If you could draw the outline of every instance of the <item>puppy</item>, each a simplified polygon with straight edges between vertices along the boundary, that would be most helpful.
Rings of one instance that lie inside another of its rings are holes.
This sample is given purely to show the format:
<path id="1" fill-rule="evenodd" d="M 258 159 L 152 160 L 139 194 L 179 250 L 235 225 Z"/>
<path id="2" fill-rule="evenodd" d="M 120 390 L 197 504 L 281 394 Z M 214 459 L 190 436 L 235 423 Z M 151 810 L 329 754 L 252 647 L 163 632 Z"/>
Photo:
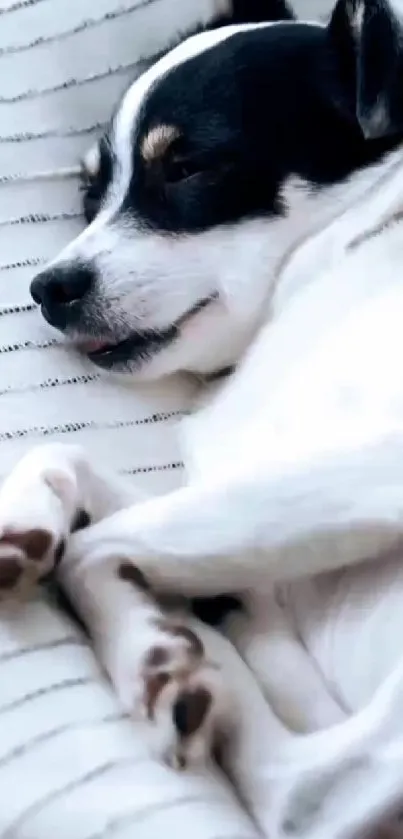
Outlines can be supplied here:
<path id="1" fill-rule="evenodd" d="M 397 36 L 391 31 L 386 42 L 378 35 L 370 18 L 362 37 L 362 48 L 356 59 L 356 21 L 351 17 L 354 3 L 339 3 L 329 26 L 291 22 L 230 25 L 203 32 L 183 42 L 144 72 L 126 93 L 99 145 L 87 156 L 86 169 L 89 185 L 86 204 L 90 226 L 32 283 L 31 292 L 46 319 L 81 347 L 95 364 L 108 371 L 129 372 L 140 378 L 156 378 L 179 369 L 206 374 L 236 364 L 269 314 L 280 261 L 296 241 L 324 225 L 377 177 L 367 167 L 382 161 L 387 151 L 397 146 L 403 125 L 399 105 L 399 63 L 386 52 Z M 391 12 L 379 11 L 376 25 L 388 28 Z M 372 48 L 382 69 L 378 77 L 372 70 Z M 248 10 L 270 8 L 271 3 L 247 3 Z M 385 96 L 384 125 L 376 103 Z"/>
<path id="2" fill-rule="evenodd" d="M 270 595 L 276 582 L 348 566 L 399 547 L 402 531 L 401 335 L 400 230 L 403 53 L 400 9 L 371 0 L 339 0 L 328 26 L 292 22 L 230 26 L 202 33 L 178 46 L 141 75 L 125 95 L 106 136 L 87 160 L 92 193 L 100 197 L 93 222 L 31 286 L 45 318 L 76 342 L 100 367 L 151 379 L 179 369 L 207 374 L 242 360 L 237 373 L 211 404 L 188 422 L 184 435 L 190 484 L 169 496 L 128 507 L 131 497 L 87 463 L 84 453 L 58 447 L 35 452 L 10 479 L 1 496 L 3 590 L 11 592 L 30 575 L 46 572 L 78 506 L 88 510 L 95 525 L 74 537 L 61 567 L 62 578 L 92 632 L 99 654 L 127 705 L 143 704 L 179 763 L 194 734 L 204 733 L 204 746 L 222 726 L 231 701 L 208 653 L 165 625 L 146 587 L 200 594 L 248 592 Z M 401 798 L 401 761 L 375 760 L 373 749 L 400 737 L 401 667 L 364 714 L 286 751 L 316 783 L 324 780 L 337 798 L 323 794 L 320 826 L 311 812 L 310 835 L 340 836 L 366 831 L 376 813 L 387 812 Z M 338 778 L 354 755 L 361 772 L 349 778 L 349 797 L 365 783 L 371 805 L 346 808 Z M 129 641 L 122 617 L 134 604 L 138 637 Z M 283 798 L 290 803 L 302 791 L 294 777 Z M 273 835 L 285 832 L 287 805 L 279 812 Z M 38 557 L 38 533 L 47 537 L 46 548 Z"/>

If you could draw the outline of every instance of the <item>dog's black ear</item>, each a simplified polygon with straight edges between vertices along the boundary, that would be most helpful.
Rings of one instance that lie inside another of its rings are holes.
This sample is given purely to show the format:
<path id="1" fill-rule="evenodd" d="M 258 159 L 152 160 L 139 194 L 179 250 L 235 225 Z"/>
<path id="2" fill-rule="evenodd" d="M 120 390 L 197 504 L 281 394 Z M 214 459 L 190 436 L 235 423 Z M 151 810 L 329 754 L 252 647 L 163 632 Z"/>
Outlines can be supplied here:
<path id="1" fill-rule="evenodd" d="M 334 53 L 337 57 L 338 67 L 343 93 L 344 103 L 357 120 L 366 139 L 374 139 L 396 134 L 403 130 L 403 3 L 401 18 L 397 8 L 400 0 L 338 0 L 329 25 L 329 32 Z"/>
<path id="2" fill-rule="evenodd" d="M 231 24 L 255 23 L 264 22 L 293 20 L 294 16 L 290 6 L 287 0 L 223 0 L 219 17 L 214 20 L 214 27 Z"/>

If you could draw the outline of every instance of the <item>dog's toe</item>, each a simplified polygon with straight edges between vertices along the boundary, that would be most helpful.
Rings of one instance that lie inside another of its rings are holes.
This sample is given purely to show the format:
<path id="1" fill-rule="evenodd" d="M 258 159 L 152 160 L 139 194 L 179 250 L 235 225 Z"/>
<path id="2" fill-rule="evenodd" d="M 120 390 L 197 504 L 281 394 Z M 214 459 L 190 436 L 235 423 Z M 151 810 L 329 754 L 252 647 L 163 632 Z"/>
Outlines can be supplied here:
<path id="1" fill-rule="evenodd" d="M 206 763 L 212 756 L 215 746 L 230 715 L 228 699 L 220 671 L 216 665 L 206 659 L 203 643 L 197 634 L 187 626 L 161 619 L 156 625 L 160 635 L 157 643 L 151 646 L 144 655 L 141 672 L 144 714 L 152 725 L 155 747 L 166 762 L 176 769 L 184 769 L 193 765 Z"/>
<path id="2" fill-rule="evenodd" d="M 40 529 L 14 530 L 5 528 L 0 538 L 0 600 L 26 596 L 40 578 L 45 576 L 53 567 L 57 553 L 54 547 L 54 539 L 50 532 Z"/>

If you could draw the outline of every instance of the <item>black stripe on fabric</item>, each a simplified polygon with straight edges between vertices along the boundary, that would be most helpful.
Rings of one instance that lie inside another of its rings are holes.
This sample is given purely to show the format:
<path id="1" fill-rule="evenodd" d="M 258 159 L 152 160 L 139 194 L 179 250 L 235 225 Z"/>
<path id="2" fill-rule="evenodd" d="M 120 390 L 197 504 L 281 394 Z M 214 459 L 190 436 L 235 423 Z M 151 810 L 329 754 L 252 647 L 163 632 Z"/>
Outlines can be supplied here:
<path id="1" fill-rule="evenodd" d="M 13 431 L 0 432 L 0 442 L 10 441 L 16 439 L 23 439 L 27 437 L 44 436 L 50 436 L 58 434 L 75 433 L 80 431 L 89 429 L 94 430 L 112 430 L 142 426 L 169 421 L 171 419 L 185 416 L 187 412 L 181 411 L 171 411 L 173 412 L 157 413 L 147 417 L 135 420 L 118 420 L 104 423 L 91 420 L 47 427 L 45 426 L 34 426 Z"/>
<path id="2" fill-rule="evenodd" d="M 84 20 L 72 29 L 56 33 L 52 35 L 39 37 L 32 41 L 24 44 L 8 45 L 4 47 L 0 47 L 0 58 L 5 55 L 20 53 L 36 47 L 40 47 L 69 38 L 88 30 L 131 14 L 157 2 L 162 2 L 162 0 L 143 0 L 130 6 L 124 6 L 105 14 L 100 18 L 91 18 Z"/>
<path id="3" fill-rule="evenodd" d="M 42 746 L 67 733 L 72 733 L 76 731 L 84 731 L 120 721 L 129 718 L 124 714 L 121 712 L 107 715 L 97 720 L 84 720 L 80 722 L 73 722 L 65 724 L 49 730 L 34 737 L 11 750 L 5 755 L 0 758 L 0 769 L 7 767 L 14 761 L 26 756 L 37 748 Z"/>
<path id="4" fill-rule="evenodd" d="M 0 16 L 14 12 L 19 11 L 23 9 L 29 8 L 45 1 L 46 0 L 19 0 L 4 8 L 0 8 Z"/>
<path id="5" fill-rule="evenodd" d="M 73 792 L 82 787 L 95 781 L 111 771 L 126 765 L 132 766 L 146 762 L 143 757 L 137 760 L 132 757 L 118 760 L 111 760 L 101 765 L 62 787 L 53 791 L 43 798 L 29 806 L 2 834 L 2 839 L 17 839 L 24 831 L 24 826 L 30 818 L 35 817 L 41 813 L 45 808 L 69 793 Z"/>
<path id="6" fill-rule="evenodd" d="M 32 311 L 37 308 L 35 304 L 27 303 L 28 304 L 11 305 L 0 307 L 0 317 L 5 316 L 24 313 Z"/>
<path id="7" fill-rule="evenodd" d="M 43 652 L 56 649 L 67 646 L 73 646 L 86 647 L 87 645 L 86 641 L 74 635 L 75 636 L 67 636 L 64 638 L 42 643 L 38 645 L 28 647 L 20 648 L 16 650 L 7 652 L 0 655 L 0 665 L 4 663 L 24 657 L 34 653 Z"/>
<path id="8" fill-rule="evenodd" d="M 36 133 L 34 132 L 28 132 L 9 135 L 0 135 L 0 143 L 21 143 L 45 139 L 54 138 L 62 139 L 90 134 L 104 131 L 106 127 L 106 123 L 97 122 L 88 126 L 80 127 L 74 127 L 63 129 L 51 129 Z"/>
<path id="9" fill-rule="evenodd" d="M 28 693 L 4 705 L 0 706 L 0 717 L 9 712 L 17 709 L 33 701 L 57 692 L 96 683 L 95 677 L 79 677 L 81 678 L 70 679 L 66 679 L 60 682 L 55 683 Z"/>
<path id="10" fill-rule="evenodd" d="M 30 267 L 35 267 L 40 266 L 46 264 L 49 260 L 42 258 L 32 258 L 29 259 L 7 263 L 0 264 L 0 272 L 5 271 L 13 270 L 21 268 Z"/>
<path id="11" fill-rule="evenodd" d="M 52 222 L 67 221 L 74 220 L 82 217 L 82 213 L 76 212 L 63 212 L 65 213 L 49 214 L 29 214 L 25 216 L 18 217 L 4 220 L 0 220 L 0 227 L 24 225 L 27 224 L 43 224 Z"/>
<path id="12" fill-rule="evenodd" d="M 111 68 L 101 73 L 91 75 L 82 79 L 70 78 L 59 84 L 48 88 L 34 89 L 28 89 L 8 97 L 4 96 L 0 96 L 0 104 L 11 104 L 53 94 L 63 91 L 93 83 L 113 75 L 118 75 L 133 71 L 137 64 L 137 62 L 126 65 L 119 65 L 115 68 Z"/>
<path id="13" fill-rule="evenodd" d="M 185 464 L 179 461 L 178 462 L 168 463 L 170 464 L 159 465 L 144 467 L 136 467 L 138 468 L 120 470 L 118 474 L 127 475 L 131 475 L 146 474 L 163 472 L 170 471 L 180 470 L 185 468 Z"/>
<path id="14" fill-rule="evenodd" d="M 75 179 L 80 176 L 80 171 L 78 166 L 67 169 L 63 168 L 45 171 L 35 171 L 28 173 L 17 172 L 5 175 L 0 175 L 0 186 L 18 185 L 25 184 L 39 184 L 45 182 L 51 182 L 56 180 L 66 181 Z"/>
<path id="15" fill-rule="evenodd" d="M 65 347 L 64 343 L 53 339 L 41 342 L 37 342 L 30 340 L 23 342 L 19 342 L 12 344 L 0 346 L 0 354 L 8 354 L 14 352 L 26 350 L 39 350 L 48 349 L 54 347 Z"/>
<path id="16" fill-rule="evenodd" d="M 99 832 L 86 837 L 86 839 L 110 839 L 116 832 L 131 826 L 136 827 L 146 818 L 154 815 L 158 813 L 164 813 L 167 811 L 184 806 L 196 804 L 205 804 L 205 795 L 189 795 L 181 798 L 168 801 L 155 805 L 156 804 L 150 804 L 140 808 L 138 807 L 128 812 L 123 815 L 108 822 L 104 829 Z M 233 837 L 226 837 L 222 839 L 233 839 Z M 244 835 L 238 839 L 245 839 Z"/>
<path id="17" fill-rule="evenodd" d="M 0 396 L 39 392 L 44 390 L 55 389 L 77 384 L 80 385 L 98 381 L 102 378 L 96 374 L 91 375 L 89 374 L 69 377 L 65 379 L 52 378 L 38 383 L 13 386 L 11 385 L 7 386 L 2 390 L 0 386 Z"/>

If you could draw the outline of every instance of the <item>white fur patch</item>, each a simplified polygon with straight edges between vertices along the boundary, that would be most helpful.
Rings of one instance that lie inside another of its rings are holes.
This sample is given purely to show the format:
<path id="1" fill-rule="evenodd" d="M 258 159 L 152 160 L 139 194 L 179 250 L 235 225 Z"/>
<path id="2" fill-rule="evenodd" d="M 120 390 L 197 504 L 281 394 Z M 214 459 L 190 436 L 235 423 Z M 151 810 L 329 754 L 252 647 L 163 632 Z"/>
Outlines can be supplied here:
<path id="1" fill-rule="evenodd" d="M 95 143 L 88 151 L 84 157 L 83 161 L 83 165 L 85 170 L 89 177 L 94 178 L 96 177 L 99 171 L 100 165 L 100 154 L 99 143 Z"/>

